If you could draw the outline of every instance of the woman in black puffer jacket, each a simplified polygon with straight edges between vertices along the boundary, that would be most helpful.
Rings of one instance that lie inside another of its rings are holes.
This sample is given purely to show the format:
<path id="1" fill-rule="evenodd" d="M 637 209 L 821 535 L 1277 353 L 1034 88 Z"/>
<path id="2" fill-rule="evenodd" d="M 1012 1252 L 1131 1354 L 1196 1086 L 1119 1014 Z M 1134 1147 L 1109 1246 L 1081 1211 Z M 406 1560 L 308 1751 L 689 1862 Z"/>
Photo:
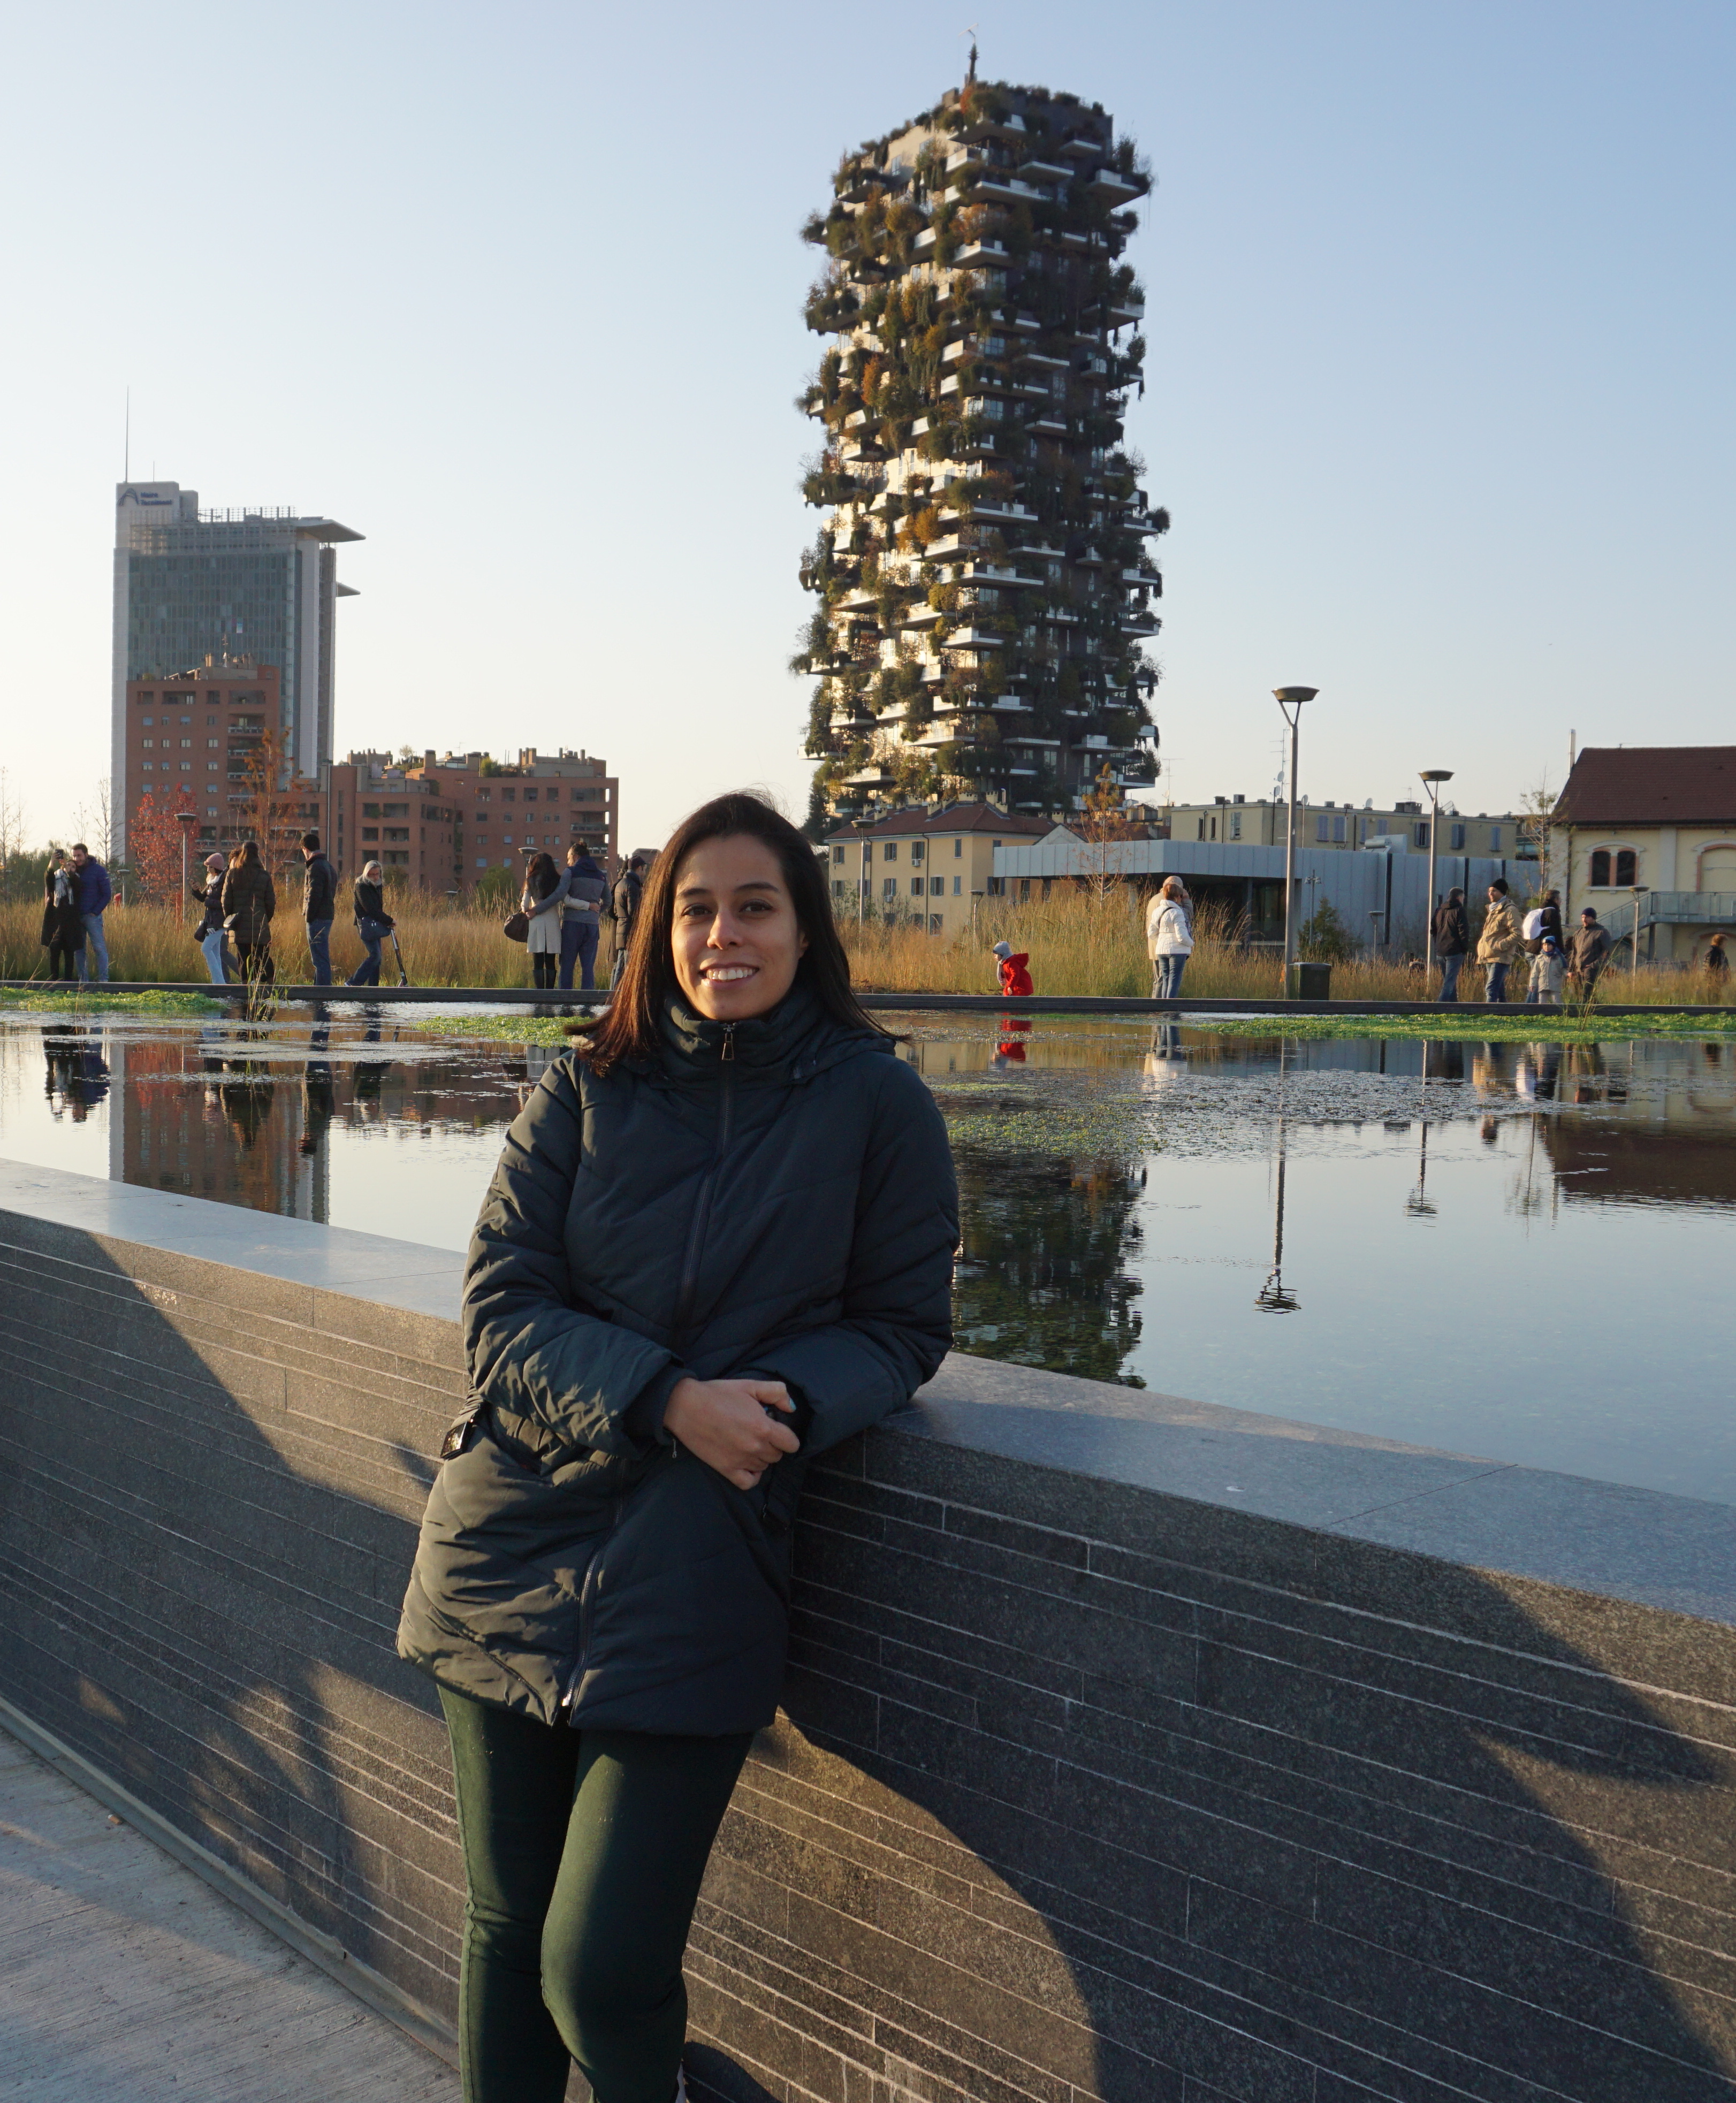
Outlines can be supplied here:
<path id="1" fill-rule="evenodd" d="M 460 2001 L 467 2103 L 559 2103 L 574 2057 L 600 2103 L 667 2103 L 676 2094 L 686 2014 L 681 1960 L 706 1861 L 754 1732 L 773 1720 L 783 1671 L 793 1512 L 808 1460 L 900 1406 L 933 1374 L 948 1346 L 957 1195 L 943 1123 L 924 1084 L 857 1005 L 813 850 L 789 824 L 753 797 L 726 796 L 689 818 L 655 864 L 625 975 L 603 1021 L 546 1074 L 510 1133 L 471 1243 L 462 1309 L 474 1400 L 447 1437 L 404 1608 L 399 1650 L 435 1677 L 450 1728 L 470 1890 Z"/>

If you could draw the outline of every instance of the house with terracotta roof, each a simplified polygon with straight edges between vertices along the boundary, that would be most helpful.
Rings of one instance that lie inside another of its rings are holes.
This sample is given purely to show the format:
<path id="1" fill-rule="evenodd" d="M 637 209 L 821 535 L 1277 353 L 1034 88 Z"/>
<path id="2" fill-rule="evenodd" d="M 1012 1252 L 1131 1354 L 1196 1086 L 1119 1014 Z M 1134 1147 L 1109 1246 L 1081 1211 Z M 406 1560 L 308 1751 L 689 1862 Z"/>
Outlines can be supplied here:
<path id="1" fill-rule="evenodd" d="M 1548 856 L 1549 881 L 1561 891 L 1565 918 L 1570 923 L 1589 905 L 1618 938 L 1637 931 L 1641 958 L 1691 966 L 1702 961 L 1712 934 L 1736 929 L 1736 746 L 1588 747 L 1579 753 L 1551 816 Z"/>
<path id="2" fill-rule="evenodd" d="M 822 843 L 835 911 L 842 918 L 868 910 L 881 918 L 924 922 L 930 932 L 952 935 L 970 927 L 974 902 L 999 888 L 994 869 L 995 849 L 1046 836 L 1053 828 L 1049 819 L 1008 811 L 987 802 L 964 802 L 936 807 L 917 805 L 831 831 Z"/>

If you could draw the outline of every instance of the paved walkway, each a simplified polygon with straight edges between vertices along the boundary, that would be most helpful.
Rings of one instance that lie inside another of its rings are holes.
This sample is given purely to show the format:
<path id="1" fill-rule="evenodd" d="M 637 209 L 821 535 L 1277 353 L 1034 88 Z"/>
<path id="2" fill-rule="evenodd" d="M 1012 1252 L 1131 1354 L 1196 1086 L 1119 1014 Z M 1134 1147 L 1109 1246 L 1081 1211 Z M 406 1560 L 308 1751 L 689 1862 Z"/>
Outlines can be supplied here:
<path id="1" fill-rule="evenodd" d="M 40 2103 L 459 2103 L 457 2075 L 194 1876 L 7 1735 L 0 1732 L 0 2097 Z"/>

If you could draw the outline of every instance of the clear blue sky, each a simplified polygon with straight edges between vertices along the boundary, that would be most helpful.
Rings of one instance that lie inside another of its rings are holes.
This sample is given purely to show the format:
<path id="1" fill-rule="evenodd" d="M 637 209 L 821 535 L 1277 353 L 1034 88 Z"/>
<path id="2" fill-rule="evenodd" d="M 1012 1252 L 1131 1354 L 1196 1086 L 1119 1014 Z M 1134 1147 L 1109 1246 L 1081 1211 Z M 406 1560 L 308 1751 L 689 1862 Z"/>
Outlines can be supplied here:
<path id="1" fill-rule="evenodd" d="M 1131 255 L 1148 286 L 1149 390 L 1131 419 L 1153 498 L 1171 507 L 1159 718 L 1178 798 L 1266 792 L 1275 776 L 1276 683 L 1313 683 L 1301 784 L 1317 800 L 1409 794 L 1418 766 L 1452 766 L 1462 807 L 1497 809 L 1563 766 L 1570 727 L 1584 744 L 1732 739 L 1732 79 L 1736 9 L 1720 4 L 1249 0 L 1135 5 L 795 7 L 304 4 L 300 8 L 97 2 L 13 16 L 0 104 L 7 500 L 0 509 L 1 759 L 38 836 L 65 828 L 107 767 L 112 497 L 131 384 L 134 472 L 180 479 L 209 504 L 297 503 L 366 533 L 341 558 L 338 745 L 585 745 L 617 768 L 630 837 L 650 841 L 708 792 L 757 781 L 805 806 L 804 687 L 782 669 L 804 610 L 795 562 L 816 522 L 795 488 L 813 432 L 790 402 L 819 351 L 799 318 L 814 256 L 795 238 L 841 149 L 920 110 L 962 73 L 968 20 L 979 23 L 984 73 L 1100 98 L 1148 153 L 1160 180 Z"/>

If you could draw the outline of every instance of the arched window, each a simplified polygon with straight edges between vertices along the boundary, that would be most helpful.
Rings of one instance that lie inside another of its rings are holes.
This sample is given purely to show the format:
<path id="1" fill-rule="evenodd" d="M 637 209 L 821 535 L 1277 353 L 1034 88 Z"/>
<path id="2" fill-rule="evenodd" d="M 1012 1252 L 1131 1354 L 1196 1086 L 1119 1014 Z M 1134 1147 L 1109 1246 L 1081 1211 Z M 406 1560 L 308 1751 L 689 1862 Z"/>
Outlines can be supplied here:
<path id="1" fill-rule="evenodd" d="M 1631 849 L 1621 849 L 1616 852 L 1614 880 L 1618 887 L 1635 886 L 1637 876 L 1637 862 L 1636 851 Z"/>
<path id="2" fill-rule="evenodd" d="M 1591 887 L 1608 887 L 1610 881 L 1610 856 L 1608 850 L 1600 849 L 1592 851 L 1590 860 L 1590 884 Z"/>

